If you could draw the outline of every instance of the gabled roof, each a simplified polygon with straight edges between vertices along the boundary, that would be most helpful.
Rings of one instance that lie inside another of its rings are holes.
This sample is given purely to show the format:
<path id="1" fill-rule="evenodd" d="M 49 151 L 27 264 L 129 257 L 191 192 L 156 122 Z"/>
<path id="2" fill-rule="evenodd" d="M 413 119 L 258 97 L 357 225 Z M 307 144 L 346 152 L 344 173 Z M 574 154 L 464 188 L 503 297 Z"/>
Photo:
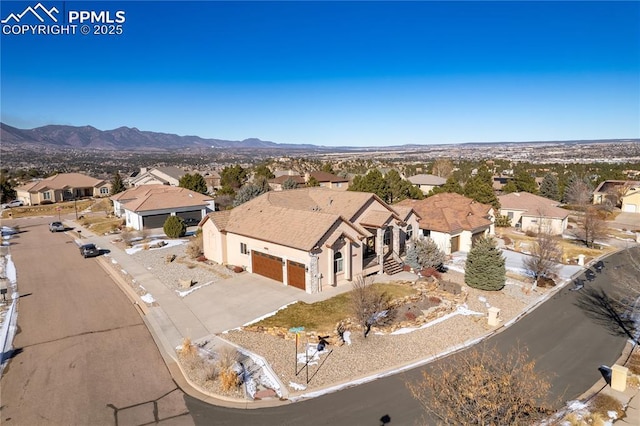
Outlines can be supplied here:
<path id="1" fill-rule="evenodd" d="M 315 171 L 310 173 L 309 172 L 309 176 L 315 178 L 319 183 L 326 182 L 336 183 L 341 182 L 347 182 L 350 180 L 347 178 L 343 178 L 333 174 L 327 172 L 321 171 Z"/>
<path id="2" fill-rule="evenodd" d="M 110 197 L 112 200 L 121 202 L 126 210 L 136 212 L 167 209 L 182 207 L 194 207 L 205 206 L 213 199 L 209 196 L 184 188 L 165 185 L 143 185 L 128 190 Z"/>
<path id="3" fill-rule="evenodd" d="M 170 183 L 167 179 L 160 175 L 168 176 L 176 180 L 178 180 L 187 173 L 183 170 L 173 166 L 166 166 L 164 167 L 156 167 L 151 169 L 132 178 L 132 182 L 135 183 L 149 179 L 150 177 L 163 183 Z"/>
<path id="4" fill-rule="evenodd" d="M 381 205 L 379 217 L 372 215 L 378 222 L 382 217 L 403 220 L 398 214 L 375 195 L 370 193 L 339 191 L 317 187 L 280 191 L 270 191 L 228 211 L 210 213 L 208 217 L 220 230 L 286 246 L 309 251 L 322 242 L 325 237 L 334 233 L 342 223 L 351 229 L 352 239 L 359 239 L 370 235 L 369 231 L 353 221 L 370 203 L 377 202 Z"/>
<path id="5" fill-rule="evenodd" d="M 492 223 L 488 216 L 493 206 L 476 202 L 471 199 L 455 193 L 442 193 L 420 200 L 413 200 L 407 199 L 398 203 L 397 206 L 402 206 L 411 207 L 420 215 L 421 219 L 419 224 L 421 229 L 429 230 L 452 234 L 458 233 L 464 230 L 471 231 L 481 228 L 489 227 Z"/>
<path id="6" fill-rule="evenodd" d="M 594 193 L 606 193 L 610 191 L 615 190 L 622 187 L 632 187 L 640 185 L 640 181 L 624 180 L 605 180 L 598 185 L 594 191 Z"/>
<path id="7" fill-rule="evenodd" d="M 293 175 L 283 175 L 272 179 L 268 180 L 268 183 L 273 184 L 277 184 L 281 185 L 286 181 L 290 179 L 297 183 L 297 184 L 301 185 L 305 184 L 305 181 L 303 176 Z"/>
<path id="8" fill-rule="evenodd" d="M 408 179 L 412 184 L 417 185 L 426 185 L 437 186 L 446 184 L 446 179 L 441 177 L 429 174 L 419 174 L 409 177 Z"/>
<path id="9" fill-rule="evenodd" d="M 49 189 L 58 190 L 69 188 L 79 188 L 98 187 L 104 185 L 105 181 L 78 173 L 60 173 L 35 182 L 30 182 L 15 189 L 30 192 L 38 192 Z"/>
<path id="10" fill-rule="evenodd" d="M 501 206 L 501 210 L 516 210 L 521 211 L 524 216 L 539 216 L 549 218 L 556 218 L 563 219 L 567 217 L 569 213 L 567 210 L 558 207 L 559 203 L 553 200 L 526 192 L 516 192 L 511 194 L 502 195 L 498 197 Z"/>

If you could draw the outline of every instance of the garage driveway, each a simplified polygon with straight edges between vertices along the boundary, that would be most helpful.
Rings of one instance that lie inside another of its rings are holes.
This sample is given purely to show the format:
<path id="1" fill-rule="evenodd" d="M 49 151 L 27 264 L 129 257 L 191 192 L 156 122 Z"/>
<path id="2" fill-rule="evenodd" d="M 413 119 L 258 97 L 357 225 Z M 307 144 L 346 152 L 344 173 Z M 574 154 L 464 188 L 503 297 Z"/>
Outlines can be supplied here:
<path id="1" fill-rule="evenodd" d="M 351 290 L 351 285 L 324 288 L 322 293 L 315 295 L 310 295 L 303 291 L 256 274 L 243 273 L 235 277 L 219 281 L 207 286 L 202 287 L 186 296 L 182 300 L 209 331 L 213 333 L 218 333 L 241 326 L 275 311 L 289 304 L 300 300 L 308 303 L 329 298 L 337 294 Z"/>
<path id="2" fill-rule="evenodd" d="M 614 220 L 606 222 L 609 227 L 621 229 L 636 230 L 640 230 L 640 213 L 621 212 Z"/>

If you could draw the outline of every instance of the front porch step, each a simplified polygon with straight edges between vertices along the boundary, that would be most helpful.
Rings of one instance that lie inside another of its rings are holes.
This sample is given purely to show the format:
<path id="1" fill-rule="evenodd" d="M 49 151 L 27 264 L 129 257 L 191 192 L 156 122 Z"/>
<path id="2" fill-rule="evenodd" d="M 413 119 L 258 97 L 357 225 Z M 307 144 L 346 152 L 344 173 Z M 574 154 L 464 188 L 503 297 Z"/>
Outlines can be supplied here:
<path id="1" fill-rule="evenodd" d="M 393 275 L 403 271 L 403 266 L 395 260 L 393 258 L 389 258 L 384 261 L 383 268 L 384 273 L 388 275 Z"/>

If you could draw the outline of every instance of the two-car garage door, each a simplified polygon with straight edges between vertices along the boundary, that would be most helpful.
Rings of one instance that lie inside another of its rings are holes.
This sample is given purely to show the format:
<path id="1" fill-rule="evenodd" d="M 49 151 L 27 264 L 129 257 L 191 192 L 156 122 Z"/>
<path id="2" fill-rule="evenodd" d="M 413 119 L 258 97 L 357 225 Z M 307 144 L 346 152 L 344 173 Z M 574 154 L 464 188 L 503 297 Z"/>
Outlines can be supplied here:
<path id="1" fill-rule="evenodd" d="M 283 283 L 283 259 L 279 257 L 255 251 L 251 251 L 252 263 L 252 272 Z M 287 260 L 287 269 L 288 285 L 305 290 L 305 268 L 304 264 Z"/>

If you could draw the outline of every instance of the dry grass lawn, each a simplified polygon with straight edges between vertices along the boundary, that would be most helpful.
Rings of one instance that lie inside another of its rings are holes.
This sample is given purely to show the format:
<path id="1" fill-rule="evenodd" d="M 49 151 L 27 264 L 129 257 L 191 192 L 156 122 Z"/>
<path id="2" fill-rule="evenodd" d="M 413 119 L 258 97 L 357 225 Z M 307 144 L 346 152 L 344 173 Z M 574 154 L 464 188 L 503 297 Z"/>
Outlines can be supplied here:
<path id="1" fill-rule="evenodd" d="M 72 201 L 45 205 L 18 207 L 2 211 L 2 218 L 8 218 L 10 212 L 13 218 L 40 216 L 53 216 L 64 215 L 75 212 L 77 207 L 78 213 L 91 206 L 94 202 L 91 200 L 82 200 L 75 203 Z"/>
<path id="2" fill-rule="evenodd" d="M 310 304 L 299 302 L 279 311 L 274 315 L 252 325 L 258 327 L 281 327 L 287 329 L 302 326 L 307 330 L 312 330 L 322 333 L 332 333 L 337 323 L 351 315 L 351 292 L 347 292 L 336 296 L 330 299 Z M 391 299 L 398 299 L 409 295 L 416 294 L 415 290 L 409 286 L 398 284 L 371 284 L 378 291 L 385 292 L 391 296 Z"/>

